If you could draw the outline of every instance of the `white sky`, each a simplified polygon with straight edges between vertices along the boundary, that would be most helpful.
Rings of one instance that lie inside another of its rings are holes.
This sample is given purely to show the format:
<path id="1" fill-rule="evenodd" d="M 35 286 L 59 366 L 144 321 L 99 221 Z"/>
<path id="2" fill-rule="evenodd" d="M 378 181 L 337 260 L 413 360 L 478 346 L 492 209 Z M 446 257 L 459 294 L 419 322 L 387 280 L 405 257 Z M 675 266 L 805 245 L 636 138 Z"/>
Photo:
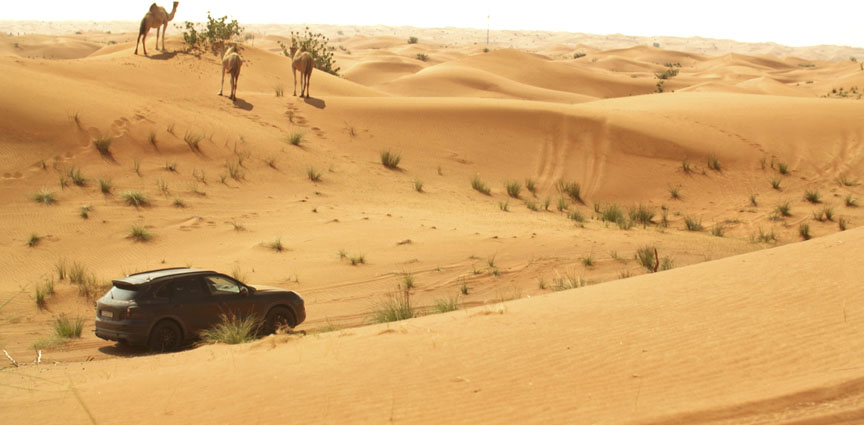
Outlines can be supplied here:
<path id="1" fill-rule="evenodd" d="M 793 46 L 832 44 L 864 47 L 864 0 L 779 1 L 747 0 L 589 0 L 552 1 L 548 0 L 497 1 L 485 0 L 329 0 L 325 1 L 199 0 L 182 0 L 178 8 L 175 22 L 205 20 L 208 9 L 215 18 L 226 14 L 242 23 L 303 23 L 372 25 L 379 24 L 394 26 L 487 28 L 487 15 L 491 15 L 491 29 L 570 31 L 597 34 L 654 35 L 719 38 L 756 42 L 771 41 Z M 6 2 L 1 20 L 141 20 L 152 0 L 131 1 L 127 0 L 32 1 L 19 0 Z M 159 5 L 170 11 L 170 0 L 158 0 Z"/>

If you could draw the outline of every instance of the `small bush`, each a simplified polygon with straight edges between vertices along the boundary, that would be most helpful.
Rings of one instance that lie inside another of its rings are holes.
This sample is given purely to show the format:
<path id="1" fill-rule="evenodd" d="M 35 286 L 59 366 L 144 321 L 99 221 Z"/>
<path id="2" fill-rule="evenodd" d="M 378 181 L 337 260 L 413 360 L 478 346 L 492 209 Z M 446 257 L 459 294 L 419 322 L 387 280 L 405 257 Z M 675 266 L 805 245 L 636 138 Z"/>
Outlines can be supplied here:
<path id="1" fill-rule="evenodd" d="M 838 227 L 840 231 L 845 231 L 847 228 L 848 223 L 846 218 L 842 217 L 841 216 L 838 220 Z"/>
<path id="2" fill-rule="evenodd" d="M 276 97 L 283 97 L 284 95 L 284 88 L 280 85 L 274 87 L 274 92 Z"/>
<path id="3" fill-rule="evenodd" d="M 295 146 L 299 146 L 303 143 L 304 139 L 304 134 L 301 132 L 295 132 L 291 133 L 285 137 L 285 141 Z"/>
<path id="4" fill-rule="evenodd" d="M 711 230 L 711 235 L 719 237 L 723 237 L 725 233 L 725 229 L 722 224 L 718 223 L 713 226 Z"/>
<path id="5" fill-rule="evenodd" d="M 129 190 L 131 191 L 126 191 L 121 194 L 121 197 L 127 205 L 136 207 L 137 208 L 144 206 L 149 206 L 150 202 L 147 196 L 138 191 Z"/>
<path id="6" fill-rule="evenodd" d="M 408 44 L 415 44 L 419 41 L 417 37 L 413 36 L 410 36 L 408 40 Z"/>
<path id="7" fill-rule="evenodd" d="M 776 178 L 776 177 L 771 179 L 771 184 L 772 188 L 779 191 L 780 189 L 781 191 L 781 185 L 782 181 L 780 178 Z"/>
<path id="8" fill-rule="evenodd" d="M 268 247 L 273 250 L 277 252 L 281 252 L 285 250 L 285 248 L 281 241 L 281 238 L 278 238 L 273 241 L 269 243 L 268 242 Z"/>
<path id="9" fill-rule="evenodd" d="M 701 219 L 697 219 L 692 217 L 687 216 L 684 219 L 687 231 L 702 231 L 703 227 L 701 223 Z"/>
<path id="10" fill-rule="evenodd" d="M 136 224 L 131 226 L 130 232 L 128 237 L 133 240 L 137 242 L 146 242 L 152 239 L 152 234 L 142 225 Z"/>
<path id="11" fill-rule="evenodd" d="M 819 190 L 812 189 L 814 190 L 806 190 L 805 192 L 804 199 L 811 203 L 819 203 L 821 202 L 820 195 L 818 191 Z"/>
<path id="12" fill-rule="evenodd" d="M 80 169 L 75 167 L 71 167 L 71 168 L 67 170 L 67 175 L 73 183 L 77 186 L 81 187 L 86 186 L 87 180 L 82 174 Z"/>
<path id="13" fill-rule="evenodd" d="M 203 139 L 205 135 L 194 133 L 187 131 L 184 136 L 184 141 L 190 149 L 191 151 L 196 152 L 200 152 L 200 143 Z"/>
<path id="14" fill-rule="evenodd" d="M 668 190 L 672 199 L 681 199 L 680 192 L 681 186 L 679 185 L 675 185 L 673 186 L 669 186 Z"/>
<path id="15" fill-rule="evenodd" d="M 779 164 L 778 162 L 778 171 L 783 175 L 788 175 L 788 164 L 784 162 L 780 162 Z"/>
<path id="16" fill-rule="evenodd" d="M 31 233 L 31 234 L 28 240 L 27 245 L 30 247 L 34 247 L 38 245 L 42 238 L 35 233 Z"/>
<path id="17" fill-rule="evenodd" d="M 410 291 L 406 288 L 389 295 L 386 299 L 378 303 L 373 312 L 373 321 L 377 323 L 385 323 L 399 321 L 414 318 L 416 314 L 415 309 L 411 306 Z"/>
<path id="18" fill-rule="evenodd" d="M 857 207 L 858 205 L 857 200 L 853 198 L 853 197 L 850 193 L 845 199 L 845 205 L 848 207 Z"/>
<path id="19" fill-rule="evenodd" d="M 784 201 L 784 202 L 778 205 L 775 210 L 776 212 L 785 217 L 790 217 L 791 215 L 791 206 L 789 201 Z"/>
<path id="20" fill-rule="evenodd" d="M 401 154 L 388 150 L 380 152 L 380 158 L 382 165 L 388 168 L 393 169 L 397 169 L 401 159 Z"/>
<path id="21" fill-rule="evenodd" d="M 584 202 L 581 196 L 581 184 L 574 182 L 565 182 L 562 180 L 556 184 L 557 189 L 563 194 L 568 195 L 571 200 L 584 204 Z"/>
<path id="22" fill-rule="evenodd" d="M 57 200 L 53 192 L 47 189 L 44 188 L 30 196 L 34 201 L 48 205 L 54 204 Z"/>
<path id="23" fill-rule="evenodd" d="M 200 333 L 201 339 L 206 343 L 212 344 L 216 343 L 233 344 L 239 344 L 253 341 L 260 333 L 262 326 L 262 321 L 255 315 L 250 315 L 245 317 L 241 317 L 233 314 L 222 314 L 218 323 L 211 328 L 205 330 Z"/>
<path id="24" fill-rule="evenodd" d="M 649 272 L 653 272 L 656 264 L 655 247 L 646 245 L 638 248 L 635 255 L 638 262 L 641 265 Z"/>
<path id="25" fill-rule="evenodd" d="M 428 61 L 429 57 L 427 54 L 423 53 L 417 53 L 416 56 L 417 59 L 421 61 Z"/>
<path id="26" fill-rule="evenodd" d="M 509 212 L 509 202 L 505 201 L 501 201 L 503 202 L 499 202 L 499 209 L 505 212 Z"/>
<path id="27" fill-rule="evenodd" d="M 686 173 L 691 173 L 692 169 L 691 165 L 689 161 L 685 159 L 686 160 L 682 160 L 682 170 Z"/>
<path id="28" fill-rule="evenodd" d="M 113 139 L 109 136 L 100 136 L 92 141 L 94 146 L 101 155 L 106 157 L 111 156 L 110 147 Z"/>
<path id="29" fill-rule="evenodd" d="M 475 176 L 472 180 L 471 184 L 473 189 L 487 196 L 491 194 L 491 190 L 488 185 L 483 182 L 480 178 L 479 175 L 475 175 Z"/>
<path id="30" fill-rule="evenodd" d="M 320 182 L 321 180 L 322 173 L 314 168 L 315 167 L 310 167 L 308 168 L 307 169 L 307 176 L 311 182 Z"/>
<path id="31" fill-rule="evenodd" d="M 615 204 L 609 204 L 604 208 L 600 210 L 599 215 L 601 221 L 608 222 L 612 222 L 617 223 L 623 221 L 625 217 L 623 211 Z"/>
<path id="32" fill-rule="evenodd" d="M 460 296 L 456 295 L 451 297 L 439 298 L 434 301 L 433 311 L 437 313 L 444 313 L 459 310 L 459 297 Z"/>
<path id="33" fill-rule="evenodd" d="M 512 181 L 505 184 L 508 195 L 513 198 L 518 199 L 520 198 L 521 186 L 520 182 Z"/>
<path id="34" fill-rule="evenodd" d="M 80 317 L 70 318 L 65 315 L 60 315 L 55 321 L 53 327 L 56 336 L 60 338 L 80 338 L 83 329 L 84 319 Z"/>
<path id="35" fill-rule="evenodd" d="M 99 179 L 98 181 L 101 193 L 106 194 L 110 194 L 113 188 L 113 184 L 111 180 L 109 179 Z"/>
<path id="36" fill-rule="evenodd" d="M 424 184 L 422 180 L 416 179 L 415 179 L 414 183 L 413 183 L 415 191 L 420 192 L 422 193 L 423 191 Z"/>
<path id="37" fill-rule="evenodd" d="M 799 227 L 799 234 L 804 240 L 808 240 L 811 239 L 810 228 L 809 223 L 801 223 Z"/>
<path id="38" fill-rule="evenodd" d="M 653 218 L 655 215 L 655 211 L 645 205 L 639 204 L 639 205 L 630 209 L 629 212 L 630 218 L 637 223 L 642 224 L 644 228 L 653 223 Z"/>
<path id="39" fill-rule="evenodd" d="M 712 154 L 709 158 L 708 161 L 708 165 L 709 169 L 720 172 L 721 171 L 721 166 L 719 160 L 716 155 Z"/>
<path id="40" fill-rule="evenodd" d="M 755 194 L 751 194 L 749 198 L 750 200 L 750 204 L 755 207 L 758 206 L 757 197 L 757 195 Z"/>

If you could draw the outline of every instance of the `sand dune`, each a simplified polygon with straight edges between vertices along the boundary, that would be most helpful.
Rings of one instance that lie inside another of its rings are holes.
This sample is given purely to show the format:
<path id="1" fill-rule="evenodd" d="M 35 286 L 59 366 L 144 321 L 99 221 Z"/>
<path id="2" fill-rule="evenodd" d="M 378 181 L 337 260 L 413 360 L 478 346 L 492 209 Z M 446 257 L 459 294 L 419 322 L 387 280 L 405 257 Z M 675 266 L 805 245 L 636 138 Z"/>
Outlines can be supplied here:
<path id="1" fill-rule="evenodd" d="M 169 32 L 167 51 L 136 57 L 131 33 L 0 37 L 0 200 L 1 259 L 6 278 L 0 285 L 0 346 L 21 362 L 29 362 L 41 346 L 45 363 L 0 373 L 0 423 L 105 422 L 120 409 L 131 422 L 278 421 L 288 411 L 301 422 L 425 422 L 664 423 L 854 423 L 862 417 L 861 333 L 864 294 L 855 280 L 864 243 L 859 202 L 864 168 L 863 74 L 858 63 L 787 57 L 674 51 L 599 38 L 593 48 L 580 36 L 531 34 L 530 49 L 484 48 L 475 32 L 418 30 L 419 43 L 406 42 L 413 29 L 343 27 L 333 35 L 342 76 L 313 71 L 310 99 L 294 98 L 290 62 L 278 46 L 285 33 L 259 34 L 244 46 L 237 102 L 216 95 L 221 69 L 214 55 L 184 53 L 180 36 Z M 307 300 L 306 335 L 279 335 L 239 347 L 207 346 L 167 355 L 144 356 L 92 336 L 92 301 L 81 292 L 102 293 L 110 279 L 141 270 L 186 265 L 221 270 L 252 284 L 297 289 Z M 370 327 L 372 313 L 408 276 L 417 281 L 411 293 L 420 318 Z M 66 343 L 52 341 L 52 322 L 62 314 L 87 318 L 83 337 Z M 88 289 L 56 275 L 61 263 L 82 268 L 96 287 Z M 649 274 L 636 252 L 656 247 L 664 272 Z M 149 206 L 137 208 L 124 203 L 123 193 L 132 189 L 150 198 Z M 51 281 L 56 288 L 42 309 L 35 304 L 35 290 Z M 386 150 L 402 156 L 397 169 L 383 168 L 379 156 Z M 146 227 L 153 239 L 137 243 L 128 236 L 133 225 Z M 435 315 L 437 303 L 455 298 L 461 311 Z M 32 195 L 43 190 L 53 193 L 55 204 L 35 203 Z M 162 384 L 171 387 L 172 395 L 156 400 L 150 391 Z M 256 403 L 224 403 L 225 387 L 239 400 L 254 398 Z M 109 153 L 98 153 L 93 140 L 111 138 Z M 523 33 L 503 33 L 514 46 L 527 42 Z M 618 220 L 603 221 L 614 204 L 622 213 Z M 637 222 L 639 206 L 651 214 L 646 222 Z M 578 183 L 578 197 L 560 190 Z M 278 252 L 268 247 L 277 239 L 286 247 Z M 291 134 L 303 135 L 297 147 L 288 141 Z M 363 256 L 364 264 L 350 265 L 351 256 Z M 471 187 L 488 185 L 488 196 Z"/>

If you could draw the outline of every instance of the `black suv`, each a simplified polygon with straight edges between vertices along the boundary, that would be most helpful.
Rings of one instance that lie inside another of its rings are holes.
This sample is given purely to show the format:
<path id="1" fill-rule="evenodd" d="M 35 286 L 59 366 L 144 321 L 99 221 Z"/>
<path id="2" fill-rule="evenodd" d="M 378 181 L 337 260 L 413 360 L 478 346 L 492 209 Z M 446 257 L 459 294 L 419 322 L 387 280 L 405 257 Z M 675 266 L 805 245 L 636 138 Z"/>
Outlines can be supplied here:
<path id="1" fill-rule="evenodd" d="M 95 334 L 101 338 L 131 345 L 146 346 L 155 351 L 172 351 L 197 338 L 200 331 L 210 328 L 221 320 L 221 315 L 233 315 L 241 317 L 252 315 L 263 319 L 262 332 L 271 333 L 282 326 L 292 328 L 303 322 L 306 316 L 304 301 L 296 292 L 273 287 L 252 287 L 223 274 L 212 271 L 188 268 L 169 268 L 133 274 L 113 281 L 113 286 L 97 303 Z"/>

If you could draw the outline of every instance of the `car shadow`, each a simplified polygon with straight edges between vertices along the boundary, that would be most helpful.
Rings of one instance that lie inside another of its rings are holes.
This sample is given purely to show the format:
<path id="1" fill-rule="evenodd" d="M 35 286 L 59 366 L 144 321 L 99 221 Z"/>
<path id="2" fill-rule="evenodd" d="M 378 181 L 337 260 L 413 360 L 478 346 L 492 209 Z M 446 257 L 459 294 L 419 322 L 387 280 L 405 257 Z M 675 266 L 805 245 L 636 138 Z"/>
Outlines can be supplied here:
<path id="1" fill-rule="evenodd" d="M 136 357 L 150 354 L 145 347 L 139 347 L 116 343 L 115 345 L 104 346 L 97 349 L 104 354 L 120 357 Z"/>

